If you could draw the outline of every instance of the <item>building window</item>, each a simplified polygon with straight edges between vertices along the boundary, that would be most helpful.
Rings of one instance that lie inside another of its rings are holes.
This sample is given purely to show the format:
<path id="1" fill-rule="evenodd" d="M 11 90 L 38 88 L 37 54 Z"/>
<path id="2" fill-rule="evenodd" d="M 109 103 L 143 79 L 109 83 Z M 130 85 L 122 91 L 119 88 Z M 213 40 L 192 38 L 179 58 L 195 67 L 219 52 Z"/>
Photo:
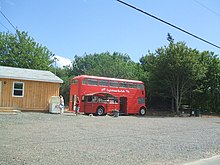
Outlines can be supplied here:
<path id="1" fill-rule="evenodd" d="M 24 95 L 24 83 L 22 82 L 13 82 L 13 96 L 16 97 L 23 97 Z"/>

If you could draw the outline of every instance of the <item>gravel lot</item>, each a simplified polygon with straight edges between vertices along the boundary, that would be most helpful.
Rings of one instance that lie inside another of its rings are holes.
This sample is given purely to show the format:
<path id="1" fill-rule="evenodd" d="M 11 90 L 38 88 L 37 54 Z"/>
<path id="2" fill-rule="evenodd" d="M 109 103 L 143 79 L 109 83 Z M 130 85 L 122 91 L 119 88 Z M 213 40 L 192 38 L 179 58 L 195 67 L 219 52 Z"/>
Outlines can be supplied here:
<path id="1" fill-rule="evenodd" d="M 169 165 L 174 164 L 182 164 L 196 160 L 209 157 L 220 154 L 220 118 L 213 118 L 175 117 L 165 118 L 128 116 L 110 117 L 112 116 L 92 117 L 82 115 L 76 116 L 70 113 L 66 113 L 62 115 L 57 114 L 37 113 L 26 112 L 15 115 L 0 115 L 0 165 L 8 164 L 12 165 L 27 164 L 57 165 L 70 164 L 101 165 L 105 164 L 110 165 L 141 164 L 149 164 L 156 165 L 165 164 Z"/>

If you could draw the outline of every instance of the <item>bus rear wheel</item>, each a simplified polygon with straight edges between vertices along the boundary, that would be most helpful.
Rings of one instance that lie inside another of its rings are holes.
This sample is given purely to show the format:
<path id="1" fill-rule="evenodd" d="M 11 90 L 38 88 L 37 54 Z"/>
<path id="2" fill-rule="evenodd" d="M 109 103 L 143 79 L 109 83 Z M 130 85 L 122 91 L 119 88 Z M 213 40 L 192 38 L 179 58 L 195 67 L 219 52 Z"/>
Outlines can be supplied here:
<path id="1" fill-rule="evenodd" d="M 102 107 L 98 107 L 96 113 L 96 115 L 100 116 L 104 115 L 104 108 Z"/>
<path id="2" fill-rule="evenodd" d="M 141 108 L 139 111 L 139 115 L 143 116 L 146 115 L 146 109 L 145 108 Z"/>

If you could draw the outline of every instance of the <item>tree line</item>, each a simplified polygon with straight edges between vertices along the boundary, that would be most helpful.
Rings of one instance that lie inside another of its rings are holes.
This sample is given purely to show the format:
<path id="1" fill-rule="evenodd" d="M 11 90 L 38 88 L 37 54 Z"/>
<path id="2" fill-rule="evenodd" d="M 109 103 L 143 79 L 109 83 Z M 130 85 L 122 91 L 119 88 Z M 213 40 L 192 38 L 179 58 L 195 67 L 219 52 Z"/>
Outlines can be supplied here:
<path id="1" fill-rule="evenodd" d="M 157 49 L 153 52 L 149 52 L 140 58 L 139 62 L 132 61 L 129 55 L 117 52 L 112 53 L 106 52 L 91 54 L 84 54 L 83 56 L 75 55 L 71 66 L 66 66 L 62 68 L 55 68 L 54 64 L 54 56 L 52 52 L 44 46 L 34 41 L 32 37 L 29 36 L 27 32 L 21 32 L 17 30 L 15 34 L 0 32 L 0 65 L 43 70 L 49 70 L 55 73 L 56 69 L 56 75 L 65 81 L 61 86 L 60 92 L 64 97 L 68 104 L 69 98 L 70 79 L 75 76 L 84 74 L 98 76 L 110 77 L 126 79 L 140 80 L 145 83 L 147 96 L 147 107 L 151 109 L 170 110 L 179 114 L 182 105 L 187 104 L 194 108 L 202 110 L 205 113 L 211 113 L 220 114 L 220 59 L 216 53 L 208 51 L 201 51 L 188 47 L 184 41 L 175 42 L 170 34 L 167 35 L 168 44 Z"/>

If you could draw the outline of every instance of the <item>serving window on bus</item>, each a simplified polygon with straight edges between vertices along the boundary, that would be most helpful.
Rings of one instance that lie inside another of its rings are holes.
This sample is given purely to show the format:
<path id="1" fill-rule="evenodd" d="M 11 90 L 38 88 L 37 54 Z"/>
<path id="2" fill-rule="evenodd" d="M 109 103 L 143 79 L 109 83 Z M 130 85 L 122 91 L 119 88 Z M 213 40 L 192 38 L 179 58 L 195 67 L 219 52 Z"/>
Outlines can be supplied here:
<path id="1" fill-rule="evenodd" d="M 87 114 L 95 114 L 100 116 L 108 113 L 112 113 L 113 110 L 119 110 L 118 99 L 119 98 L 114 97 L 114 96 L 107 93 L 97 93 L 95 94 L 89 94 L 82 97 L 83 105 L 84 112 Z"/>
<path id="2" fill-rule="evenodd" d="M 82 102 L 86 102 L 89 103 L 87 102 L 98 103 L 104 103 L 117 104 L 118 102 L 118 98 L 116 97 L 110 96 L 112 97 L 103 96 L 89 95 L 85 95 L 87 96 L 82 96 Z"/>
<path id="3" fill-rule="evenodd" d="M 80 76 L 74 77 L 71 82 L 70 88 L 70 110 L 74 110 L 72 106 L 74 102 L 74 99 L 71 100 L 71 98 L 77 98 L 72 96 L 77 96 L 82 99 L 82 96 L 86 96 L 86 98 L 88 94 L 95 93 L 107 93 L 117 98 L 117 102 L 120 106 L 121 113 L 128 114 L 136 114 L 145 115 L 146 111 L 145 99 L 145 90 L 144 83 L 141 81 L 131 80 L 102 77 L 94 76 L 82 75 Z M 84 102 L 85 101 L 81 100 L 80 107 L 80 112 L 85 112 L 84 106 Z M 99 99 L 103 102 L 108 100 L 104 99 L 99 97 Z M 97 99 L 93 95 L 93 99 Z M 113 99 L 109 99 L 110 102 Z"/>

